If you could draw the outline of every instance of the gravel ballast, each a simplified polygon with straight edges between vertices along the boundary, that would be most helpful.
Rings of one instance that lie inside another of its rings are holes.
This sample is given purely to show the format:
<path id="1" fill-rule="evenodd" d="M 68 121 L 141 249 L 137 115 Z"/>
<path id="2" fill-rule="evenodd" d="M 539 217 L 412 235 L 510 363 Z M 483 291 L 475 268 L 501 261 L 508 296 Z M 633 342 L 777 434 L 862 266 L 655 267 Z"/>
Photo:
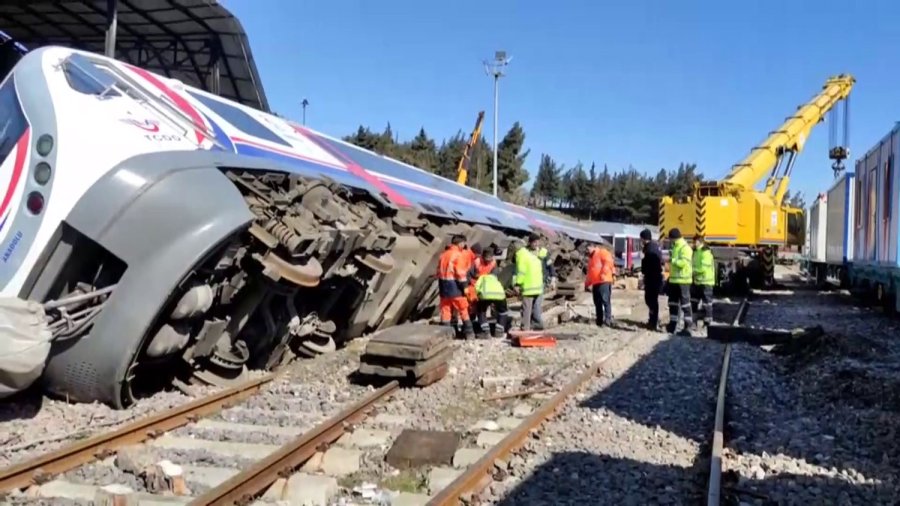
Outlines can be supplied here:
<path id="1" fill-rule="evenodd" d="M 894 504 L 900 493 L 897 465 L 900 449 L 895 433 L 900 402 L 900 346 L 897 323 L 876 311 L 855 306 L 848 293 L 819 293 L 809 290 L 799 290 L 789 294 L 759 294 L 753 302 L 747 324 L 787 329 L 821 325 L 825 336 L 778 347 L 770 352 L 744 345 L 734 347 L 729 387 L 724 467 L 726 488 L 737 501 L 748 504 Z"/>
<path id="2" fill-rule="evenodd" d="M 606 504 L 696 504 L 701 497 L 707 474 L 707 442 L 710 436 L 718 375 L 723 350 L 716 344 L 697 339 L 673 337 L 647 332 L 633 333 L 634 344 L 611 358 L 603 368 L 603 373 L 567 402 L 561 413 L 544 425 L 543 429 L 508 463 L 508 477 L 493 484 L 483 498 L 483 504 L 598 504 L 598 497 Z"/>

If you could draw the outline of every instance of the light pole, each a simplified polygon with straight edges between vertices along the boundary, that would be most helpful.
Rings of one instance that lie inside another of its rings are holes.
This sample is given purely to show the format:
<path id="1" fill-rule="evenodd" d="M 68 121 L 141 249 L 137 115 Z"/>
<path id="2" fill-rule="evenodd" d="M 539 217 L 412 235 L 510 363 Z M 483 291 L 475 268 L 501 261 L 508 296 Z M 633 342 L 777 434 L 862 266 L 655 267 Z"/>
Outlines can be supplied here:
<path id="1" fill-rule="evenodd" d="M 302 122 L 305 127 L 306 124 L 306 109 L 309 104 L 309 101 L 305 98 L 304 98 L 301 103 L 302 107 Z"/>
<path id="2" fill-rule="evenodd" d="M 504 76 L 504 69 L 511 60 L 511 57 L 508 58 L 505 51 L 496 51 L 494 61 L 488 62 L 484 62 L 486 73 L 494 78 L 494 113 L 493 126 L 494 130 L 493 135 L 493 196 L 498 197 L 498 113 L 499 91 L 499 81 L 500 77 Z"/>

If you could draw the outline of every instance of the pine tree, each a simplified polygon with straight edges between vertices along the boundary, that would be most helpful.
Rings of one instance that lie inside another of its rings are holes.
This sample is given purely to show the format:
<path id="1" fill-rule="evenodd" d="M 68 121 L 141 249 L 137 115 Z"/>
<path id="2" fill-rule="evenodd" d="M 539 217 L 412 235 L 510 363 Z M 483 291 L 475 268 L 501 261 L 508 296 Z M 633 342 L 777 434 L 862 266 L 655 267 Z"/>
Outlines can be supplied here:
<path id="1" fill-rule="evenodd" d="M 524 150 L 525 133 L 518 121 L 516 121 L 500 142 L 497 149 L 498 165 L 498 189 L 506 193 L 512 193 L 528 180 L 528 174 L 524 167 L 525 160 L 531 150 Z"/>

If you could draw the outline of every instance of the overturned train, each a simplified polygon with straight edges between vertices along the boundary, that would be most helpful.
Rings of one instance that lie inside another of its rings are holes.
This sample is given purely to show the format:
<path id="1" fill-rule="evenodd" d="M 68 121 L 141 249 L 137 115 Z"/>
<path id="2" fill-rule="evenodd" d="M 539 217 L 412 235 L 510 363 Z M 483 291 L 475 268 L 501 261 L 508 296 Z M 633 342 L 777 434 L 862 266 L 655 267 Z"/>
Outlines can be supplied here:
<path id="1" fill-rule="evenodd" d="M 173 380 L 223 384 L 241 377 L 248 368 L 274 369 L 295 357 L 327 353 L 347 339 L 402 322 L 431 316 L 437 307 L 435 265 L 451 234 L 465 234 L 472 243 L 506 245 L 537 230 L 549 238 L 562 296 L 579 288 L 587 245 L 603 239 L 575 223 L 507 205 L 490 196 L 296 125 L 112 59 L 61 47 L 46 47 L 27 54 L 0 85 L 2 115 L 0 180 L 6 185 L 0 208 L 0 285 L 5 295 L 43 302 L 55 338 L 42 377 L 46 390 L 79 401 L 101 401 L 119 408 Z"/>

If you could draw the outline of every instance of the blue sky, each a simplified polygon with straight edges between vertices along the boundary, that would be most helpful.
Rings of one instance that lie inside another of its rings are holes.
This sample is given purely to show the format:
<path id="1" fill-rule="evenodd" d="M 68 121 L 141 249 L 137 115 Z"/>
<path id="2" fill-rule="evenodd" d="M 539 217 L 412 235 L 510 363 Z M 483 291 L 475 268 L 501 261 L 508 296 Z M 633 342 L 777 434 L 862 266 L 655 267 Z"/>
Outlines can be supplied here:
<path id="1" fill-rule="evenodd" d="M 514 57 L 500 86 L 500 136 L 517 120 L 523 124 L 531 152 L 526 165 L 532 176 L 542 152 L 569 166 L 579 161 L 617 169 L 630 165 L 647 172 L 674 167 L 681 161 L 696 162 L 707 176 L 721 177 L 787 116 L 816 93 L 829 75 L 848 72 L 858 79 L 851 98 L 851 156 L 853 160 L 874 145 L 900 118 L 900 1 L 878 0 L 857 3 L 833 0 L 726 2 L 709 0 L 608 2 L 581 0 L 550 2 L 501 0 L 444 2 L 403 0 L 371 1 L 223 0 L 244 25 L 273 110 L 299 120 L 301 98 L 308 97 L 307 124 L 330 135 L 348 135 L 361 124 L 380 130 L 389 122 L 402 139 L 412 137 L 421 127 L 438 139 L 471 129 L 478 111 L 486 110 L 485 135 L 492 135 L 492 84 L 481 63 L 502 48 Z M 810 198 L 830 185 L 832 174 L 827 156 L 828 125 L 818 125 L 797 163 L 791 187 Z"/>

